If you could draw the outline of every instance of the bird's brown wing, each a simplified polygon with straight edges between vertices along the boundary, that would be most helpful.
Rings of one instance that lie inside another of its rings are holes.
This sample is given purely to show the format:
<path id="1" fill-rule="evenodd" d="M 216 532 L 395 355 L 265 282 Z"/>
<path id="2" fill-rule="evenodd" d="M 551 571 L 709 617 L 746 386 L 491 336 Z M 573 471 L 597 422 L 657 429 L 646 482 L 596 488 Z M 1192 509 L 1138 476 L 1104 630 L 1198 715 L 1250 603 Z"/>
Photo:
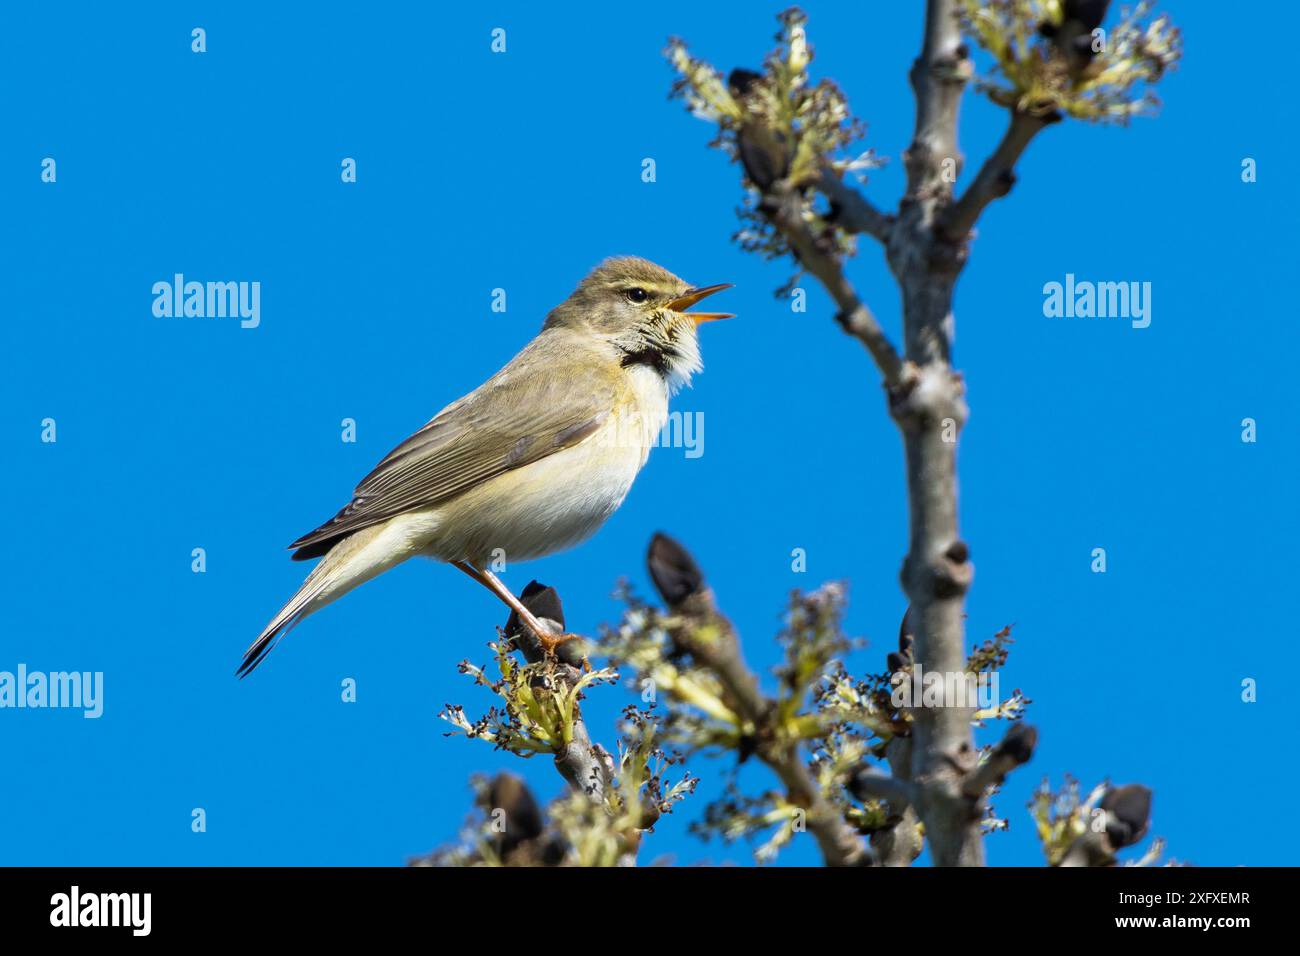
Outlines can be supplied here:
<path id="1" fill-rule="evenodd" d="M 590 438 L 610 416 L 616 401 L 616 381 L 602 374 L 600 365 L 570 352 L 545 359 L 531 346 L 478 389 L 442 410 L 436 417 L 390 452 L 355 489 L 353 500 L 331 520 L 292 543 L 295 561 L 322 555 L 341 538 L 400 514 L 435 506 L 505 472 L 527 465 Z"/>

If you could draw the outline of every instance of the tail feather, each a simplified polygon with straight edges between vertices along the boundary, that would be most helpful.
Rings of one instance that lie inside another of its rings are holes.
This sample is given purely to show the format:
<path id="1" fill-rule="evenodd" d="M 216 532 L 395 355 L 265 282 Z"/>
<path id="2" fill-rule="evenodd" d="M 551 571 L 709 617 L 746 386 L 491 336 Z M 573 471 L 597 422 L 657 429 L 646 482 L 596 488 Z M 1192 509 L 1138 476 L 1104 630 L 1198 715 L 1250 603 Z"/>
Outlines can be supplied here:
<path id="1" fill-rule="evenodd" d="M 308 606 L 317 595 L 317 590 L 310 587 L 311 577 L 266 627 L 259 636 L 244 653 L 242 662 L 236 673 L 237 678 L 244 678 L 254 670 L 278 643 L 281 638 L 316 608 Z"/>
<path id="2" fill-rule="evenodd" d="M 236 675 L 242 679 L 255 669 L 285 635 L 304 618 L 368 578 L 346 582 L 348 567 L 356 556 L 355 549 L 337 547 L 313 569 L 297 592 L 276 615 L 246 651 Z M 344 584 L 336 592 L 322 598 L 327 589 L 340 584 Z"/>
<path id="3" fill-rule="evenodd" d="M 424 544 L 428 529 L 417 521 L 401 515 L 385 524 L 362 529 L 335 543 L 310 573 L 298 591 L 276 615 L 244 654 L 237 676 L 243 678 L 256 668 L 284 635 L 303 619 L 361 584 L 418 553 Z"/>
<path id="4" fill-rule="evenodd" d="M 245 652 L 240 666 L 236 672 L 236 676 L 242 679 L 252 672 L 272 650 L 281 638 L 296 624 L 298 619 L 295 620 L 273 632 L 264 632 Z"/>

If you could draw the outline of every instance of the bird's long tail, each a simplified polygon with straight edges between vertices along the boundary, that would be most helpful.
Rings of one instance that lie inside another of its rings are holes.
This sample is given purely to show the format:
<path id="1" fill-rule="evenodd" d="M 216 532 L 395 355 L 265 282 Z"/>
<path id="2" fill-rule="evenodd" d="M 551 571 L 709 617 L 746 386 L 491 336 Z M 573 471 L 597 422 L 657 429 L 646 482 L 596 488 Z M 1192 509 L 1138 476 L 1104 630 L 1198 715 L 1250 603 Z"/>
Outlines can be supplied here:
<path id="1" fill-rule="evenodd" d="M 398 520 L 358 531 L 334 545 L 310 573 L 300 588 L 275 616 L 245 653 L 236 675 L 242 678 L 252 672 L 283 637 L 301 620 L 379 574 L 419 552 L 421 542 L 413 540 Z"/>

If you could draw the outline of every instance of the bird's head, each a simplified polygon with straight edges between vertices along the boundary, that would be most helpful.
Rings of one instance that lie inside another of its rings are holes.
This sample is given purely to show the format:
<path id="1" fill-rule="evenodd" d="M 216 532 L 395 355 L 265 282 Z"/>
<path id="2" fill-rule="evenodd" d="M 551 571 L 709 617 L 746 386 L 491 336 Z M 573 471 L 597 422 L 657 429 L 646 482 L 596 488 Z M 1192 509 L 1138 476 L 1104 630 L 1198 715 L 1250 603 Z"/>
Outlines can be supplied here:
<path id="1" fill-rule="evenodd" d="M 545 327 L 562 326 L 595 335 L 614 348 L 622 366 L 645 365 L 654 369 L 674 388 L 689 382 L 690 375 L 702 369 L 696 329 L 704 322 L 731 317 L 728 313 L 686 311 L 705 297 L 731 287 L 729 283 L 695 287 L 658 265 L 637 257 L 619 257 L 606 260 L 585 277 L 570 297 L 550 314 Z"/>

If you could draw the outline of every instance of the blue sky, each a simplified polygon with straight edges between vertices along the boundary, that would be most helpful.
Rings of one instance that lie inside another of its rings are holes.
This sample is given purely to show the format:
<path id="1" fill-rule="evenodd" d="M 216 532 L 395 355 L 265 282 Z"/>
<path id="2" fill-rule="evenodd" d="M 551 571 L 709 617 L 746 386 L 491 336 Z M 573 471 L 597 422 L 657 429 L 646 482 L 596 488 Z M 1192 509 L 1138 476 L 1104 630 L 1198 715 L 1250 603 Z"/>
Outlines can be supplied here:
<path id="1" fill-rule="evenodd" d="M 674 408 L 704 414 L 704 454 L 657 449 L 620 512 L 585 546 L 507 571 L 516 590 L 534 576 L 561 589 L 572 627 L 589 632 L 619 613 L 609 593 L 621 573 L 648 591 L 641 558 L 654 530 L 668 530 L 695 550 L 755 665 L 769 666 L 786 592 L 836 578 L 852 582 L 848 629 L 872 642 L 849 666 L 877 670 L 905 606 L 896 583 L 907 531 L 900 445 L 865 353 L 834 326 L 827 298 L 810 282 L 806 315 L 772 297 L 790 268 L 742 254 L 732 243 L 739 171 L 705 146 L 713 131 L 665 98 L 672 76 L 659 51 L 672 33 L 721 68 L 761 61 L 784 3 L 663 3 L 549 15 L 537 4 L 315 8 L 310 15 L 245 4 L 152 4 L 121 11 L 10 6 L 0 19 L 6 148 L 0 154 L 7 319 L 0 327 L 0 425 L 8 515 L 0 621 L 0 669 L 103 671 L 105 714 L 0 709 L 9 784 L 0 790 L 0 864 L 395 864 L 453 837 L 469 808 L 468 774 L 511 768 L 550 798 L 562 787 L 552 768 L 444 734 L 435 713 L 450 700 L 476 712 L 492 701 L 455 672 L 461 658 L 484 659 L 501 607 L 459 572 L 425 561 L 409 562 L 302 624 L 249 681 L 232 677 L 241 652 L 302 579 L 282 548 L 346 503 L 351 488 L 390 447 L 505 363 L 592 264 L 613 253 L 643 254 L 696 283 L 735 282 L 724 306 L 741 317 L 703 330 L 706 370 Z M 996 802 L 1012 829 L 986 841 L 993 864 L 1041 862 L 1024 803 L 1041 777 L 1147 783 L 1155 792 L 1153 828 L 1176 858 L 1202 864 L 1294 864 L 1298 839 L 1267 812 L 1296 782 L 1292 676 L 1300 666 L 1291 601 L 1296 534 L 1294 327 L 1295 195 L 1284 165 L 1297 149 L 1282 58 L 1257 49 L 1276 40 L 1201 4 L 1178 4 L 1189 55 L 1162 87 L 1164 114 L 1122 130 L 1061 123 L 1032 145 L 1012 196 L 988 210 L 957 294 L 958 355 L 973 413 L 960 450 L 962 525 L 978 571 L 968 605 L 971 643 L 1013 622 L 1017 642 L 1002 681 L 1030 695 L 1041 746 Z M 920 4 L 808 4 L 815 75 L 836 78 L 869 126 L 867 143 L 892 161 L 866 187 L 881 206 L 896 203 L 913 106 L 905 74 L 919 46 Z M 1152 283 L 1152 325 L 1044 318 L 1042 286 L 1065 277 Z M 261 282 L 261 324 L 153 316 L 151 286 L 173 276 Z M 692 768 L 707 784 L 656 829 L 644 857 L 748 861 L 746 846 L 703 845 L 685 832 L 729 762 L 699 759 Z M 899 332 L 898 296 L 877 248 L 864 243 L 851 275 L 890 332 Z M 968 92 L 960 139 L 972 168 L 1002 133 L 1000 111 Z M 605 688 L 590 699 L 589 720 L 607 743 L 626 694 Z M 804 837 L 781 860 L 812 864 L 816 848 Z M 751 789 L 775 785 L 759 766 L 741 774 Z M 357 159 L 358 182 L 340 182 L 341 158 Z M 1241 183 L 1242 158 L 1258 160 L 1259 182 Z M 489 52 L 492 28 L 507 29 L 507 53 Z M 1258 703 L 1241 703 L 1242 679 L 1258 680 Z M 57 159 L 57 183 L 40 182 L 42 158 Z M 208 52 L 190 52 L 193 27 L 206 28 Z M 1089 571 L 1093 548 L 1107 549 L 1107 573 Z M 1257 419 L 1258 442 L 1241 442 L 1242 418 Z M 357 703 L 339 701 L 343 678 L 357 680 Z M 507 289 L 508 312 L 490 311 L 492 289 Z M 357 443 L 340 441 L 341 419 L 356 419 Z M 40 442 L 44 418 L 57 420 L 57 444 Z M 794 547 L 807 549 L 807 573 L 791 572 Z M 207 811 L 207 833 L 190 832 L 194 807 Z M 656 159 L 657 182 L 641 182 L 642 158 Z M 191 573 L 194 547 L 206 549 L 207 573 Z"/>

